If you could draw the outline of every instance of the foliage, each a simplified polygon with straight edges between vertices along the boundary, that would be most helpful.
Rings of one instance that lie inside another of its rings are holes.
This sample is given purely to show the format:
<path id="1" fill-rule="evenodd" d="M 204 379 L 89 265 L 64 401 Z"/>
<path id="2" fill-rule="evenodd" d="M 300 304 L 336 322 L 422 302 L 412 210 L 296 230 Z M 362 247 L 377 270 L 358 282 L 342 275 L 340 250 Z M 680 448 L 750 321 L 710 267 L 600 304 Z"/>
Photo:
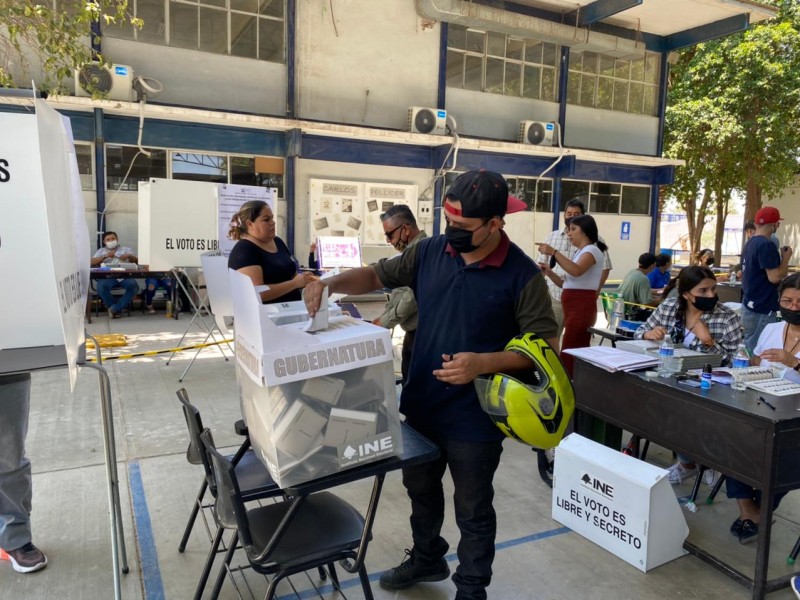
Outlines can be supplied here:
<path id="1" fill-rule="evenodd" d="M 683 52 L 672 70 L 665 129 L 665 155 L 686 160 L 686 167 L 677 169 L 675 183 L 669 191 L 687 212 L 693 249 L 697 249 L 706 212 L 716 207 L 717 202 L 726 203 L 733 189 L 747 192 L 746 219 L 751 219 L 761 204 L 761 193 L 776 194 L 789 184 L 797 171 L 800 146 L 800 14 L 796 0 L 786 0 L 779 5 L 780 13 L 776 18 L 755 25 L 745 32 L 700 45 Z"/>
<path id="2" fill-rule="evenodd" d="M 93 53 L 91 45 L 91 24 L 98 21 L 102 26 L 124 22 L 140 28 L 142 24 L 141 20 L 132 17 L 128 10 L 128 0 L 0 0 L 0 87 L 13 87 L 26 81 L 14 81 L 13 72 L 24 72 L 28 62 L 27 56 L 34 57 L 42 72 L 42 79 L 35 82 L 39 89 L 52 92 L 65 92 L 64 81 L 72 77 L 74 69 L 92 61 L 108 64 L 107 58 Z"/>

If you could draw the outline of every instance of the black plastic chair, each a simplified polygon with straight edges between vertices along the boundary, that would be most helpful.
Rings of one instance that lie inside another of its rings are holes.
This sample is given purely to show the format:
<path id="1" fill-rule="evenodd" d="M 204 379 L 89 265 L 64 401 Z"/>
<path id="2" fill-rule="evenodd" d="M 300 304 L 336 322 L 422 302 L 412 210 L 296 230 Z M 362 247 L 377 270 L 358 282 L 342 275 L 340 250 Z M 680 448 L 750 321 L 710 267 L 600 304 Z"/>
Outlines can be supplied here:
<path id="1" fill-rule="evenodd" d="M 187 460 L 192 464 L 202 464 L 205 474 L 182 538 L 178 552 L 183 552 L 199 512 L 204 507 L 203 500 L 207 489 L 215 498 L 217 493 L 211 468 L 207 455 L 202 449 L 201 433 L 206 430 L 210 439 L 210 430 L 203 428 L 202 420 L 198 409 L 190 403 L 187 391 L 182 388 L 176 393 L 181 403 L 189 432 L 190 442 L 187 452 Z M 235 468 L 238 479 L 241 483 L 242 499 L 246 502 L 282 496 L 282 491 L 272 478 L 263 464 L 250 448 L 249 436 L 244 441 L 236 453 L 229 458 L 232 468 Z M 195 598 L 201 598 L 216 555 L 219 551 L 225 528 L 217 526 L 208 556 L 196 590 Z M 237 432 L 246 434 L 243 424 L 237 423 Z"/>
<path id="2" fill-rule="evenodd" d="M 322 491 L 305 495 L 299 494 L 283 502 L 246 509 L 237 473 L 233 464 L 215 449 L 207 429 L 200 437 L 211 462 L 217 493 L 214 515 L 219 525 L 226 528 L 235 527 L 252 569 L 260 574 L 272 576 L 264 600 L 270 600 L 274 597 L 278 583 L 288 576 L 315 568 L 329 567 L 334 585 L 339 591 L 338 579 L 333 568 L 333 562 L 341 561 L 347 572 L 358 572 L 366 600 L 374 600 L 364 560 L 370 535 L 370 527 L 360 513 L 347 502 L 328 492 Z M 226 554 L 223 569 L 227 569 L 236 546 L 235 538 Z M 219 590 L 216 586 L 212 598 L 217 598 Z"/>

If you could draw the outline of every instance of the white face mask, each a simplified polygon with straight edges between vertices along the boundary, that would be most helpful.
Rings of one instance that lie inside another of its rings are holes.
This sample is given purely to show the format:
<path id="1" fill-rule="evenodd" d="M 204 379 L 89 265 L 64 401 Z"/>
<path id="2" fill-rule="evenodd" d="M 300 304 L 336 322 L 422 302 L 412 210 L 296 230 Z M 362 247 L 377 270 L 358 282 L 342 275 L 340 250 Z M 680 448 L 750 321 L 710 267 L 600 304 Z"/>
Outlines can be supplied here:
<path id="1" fill-rule="evenodd" d="M 118 241 L 114 240 L 112 240 L 107 242 L 106 241 L 105 245 L 107 249 L 112 250 L 116 249 L 118 246 Z"/>

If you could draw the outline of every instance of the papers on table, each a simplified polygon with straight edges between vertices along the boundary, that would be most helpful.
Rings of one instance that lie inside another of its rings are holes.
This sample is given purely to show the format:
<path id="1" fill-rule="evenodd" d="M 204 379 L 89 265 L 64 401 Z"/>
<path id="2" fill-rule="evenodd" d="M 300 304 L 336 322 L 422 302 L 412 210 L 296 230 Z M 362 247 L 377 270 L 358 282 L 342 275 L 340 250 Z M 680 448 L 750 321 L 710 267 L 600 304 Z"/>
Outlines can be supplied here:
<path id="1" fill-rule="evenodd" d="M 654 366 L 658 365 L 658 358 L 646 355 L 604 346 L 594 346 L 592 347 L 570 349 L 564 350 L 564 352 L 583 359 L 610 372 L 621 371 L 632 371 Z"/>

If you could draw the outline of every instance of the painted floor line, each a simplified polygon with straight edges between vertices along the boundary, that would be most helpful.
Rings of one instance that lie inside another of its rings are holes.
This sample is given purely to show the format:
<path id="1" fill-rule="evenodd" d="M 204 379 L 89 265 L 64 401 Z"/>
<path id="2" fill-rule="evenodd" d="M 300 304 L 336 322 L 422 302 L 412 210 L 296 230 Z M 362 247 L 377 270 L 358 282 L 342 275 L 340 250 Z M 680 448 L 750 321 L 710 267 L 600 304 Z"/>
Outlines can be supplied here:
<path id="1" fill-rule="evenodd" d="M 549 538 L 571 532 L 570 528 L 564 527 L 553 529 L 499 543 L 495 546 L 498 551 L 525 544 Z M 318 597 L 318 592 L 315 588 L 302 591 L 297 594 L 288 594 L 276 598 L 276 600 L 291 600 L 297 598 L 303 600 Z M 355 577 L 347 580 L 340 580 L 340 588 L 345 589 L 361 586 L 359 577 Z M 333 592 L 334 588 L 329 584 L 318 588 L 321 593 Z M 452 553 L 445 556 L 447 562 L 453 562 L 457 561 L 457 553 Z M 378 581 L 382 572 L 369 574 L 370 582 Z"/>
<path id="2" fill-rule="evenodd" d="M 136 530 L 135 537 L 138 546 L 141 564 L 145 600 L 164 600 L 165 597 L 155 542 L 141 472 L 141 467 L 139 461 L 129 461 L 128 466 L 129 482 Z"/>

